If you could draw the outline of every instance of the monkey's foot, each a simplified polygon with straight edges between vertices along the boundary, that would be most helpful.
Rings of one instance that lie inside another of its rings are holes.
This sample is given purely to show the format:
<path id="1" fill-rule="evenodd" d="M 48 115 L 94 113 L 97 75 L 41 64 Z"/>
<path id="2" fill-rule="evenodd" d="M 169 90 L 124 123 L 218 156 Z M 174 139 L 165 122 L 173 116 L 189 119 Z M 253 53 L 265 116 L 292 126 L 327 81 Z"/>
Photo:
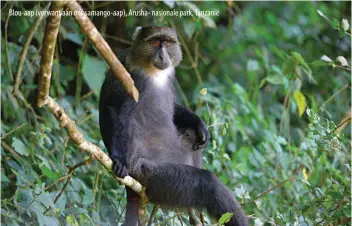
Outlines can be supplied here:
<path id="1" fill-rule="evenodd" d="M 117 177 L 122 178 L 123 178 L 128 175 L 128 169 L 126 164 L 124 164 L 117 160 L 113 160 L 113 171 Z"/>

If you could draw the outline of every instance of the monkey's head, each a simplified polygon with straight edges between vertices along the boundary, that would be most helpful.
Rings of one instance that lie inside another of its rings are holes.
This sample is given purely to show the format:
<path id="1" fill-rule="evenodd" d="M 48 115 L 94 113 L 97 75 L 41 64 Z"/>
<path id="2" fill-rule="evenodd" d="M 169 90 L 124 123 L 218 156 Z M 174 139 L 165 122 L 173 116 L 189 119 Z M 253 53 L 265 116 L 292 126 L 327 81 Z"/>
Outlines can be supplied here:
<path id="1" fill-rule="evenodd" d="M 164 70 L 170 67 L 177 67 L 182 59 L 182 53 L 179 41 L 178 41 L 176 32 L 173 28 L 154 26 L 149 26 L 145 27 L 137 27 L 137 28 L 133 36 L 132 55 L 133 65 L 152 70 L 155 69 Z"/>

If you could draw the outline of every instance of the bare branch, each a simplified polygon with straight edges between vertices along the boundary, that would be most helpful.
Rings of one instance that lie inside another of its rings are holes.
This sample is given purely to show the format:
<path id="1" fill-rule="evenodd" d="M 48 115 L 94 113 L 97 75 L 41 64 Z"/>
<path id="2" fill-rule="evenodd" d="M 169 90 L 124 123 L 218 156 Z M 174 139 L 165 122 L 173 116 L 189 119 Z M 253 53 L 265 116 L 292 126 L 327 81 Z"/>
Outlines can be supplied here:
<path id="1" fill-rule="evenodd" d="M 47 106 L 52 114 L 59 120 L 60 126 L 66 129 L 70 138 L 73 142 L 79 146 L 79 148 L 95 156 L 106 169 L 111 170 L 112 168 L 112 161 L 106 153 L 105 153 L 98 147 L 92 143 L 85 140 L 81 132 L 79 132 L 76 126 L 74 121 L 69 118 L 62 107 L 57 104 L 49 95 L 47 101 Z M 141 194 L 142 192 L 142 185 L 131 177 L 127 176 L 123 179 L 115 177 L 118 181 L 134 190 L 136 193 Z"/>
<path id="2" fill-rule="evenodd" d="M 4 42 L 5 46 L 6 59 L 9 72 L 9 74 L 11 81 L 14 81 L 12 70 L 9 57 L 8 44 L 8 26 L 10 17 L 10 13 L 8 12 L 7 18 L 5 23 L 4 34 L 5 38 Z M 9 12 L 12 9 L 13 3 L 11 3 L 9 7 Z"/>
<path id="3" fill-rule="evenodd" d="M 46 104 L 48 99 L 49 95 L 50 82 L 52 73 L 52 67 L 55 48 L 57 36 L 59 29 L 61 18 L 61 12 L 56 14 L 48 17 L 46 25 L 44 38 L 43 43 L 40 72 L 40 80 L 39 85 L 37 105 L 41 107 Z M 50 11 L 61 11 L 65 2 L 53 1 L 51 7 Z"/>
<path id="4" fill-rule="evenodd" d="M 130 75 L 114 54 L 110 47 L 104 39 L 91 21 L 85 13 L 81 6 L 75 1 L 69 1 L 66 6 L 73 12 L 74 12 L 74 16 L 77 22 L 82 30 L 87 36 L 97 49 L 103 57 L 110 67 L 113 73 L 121 82 L 124 87 L 127 91 L 134 99 L 137 102 L 139 98 L 139 93 L 135 86 L 133 81 Z"/>

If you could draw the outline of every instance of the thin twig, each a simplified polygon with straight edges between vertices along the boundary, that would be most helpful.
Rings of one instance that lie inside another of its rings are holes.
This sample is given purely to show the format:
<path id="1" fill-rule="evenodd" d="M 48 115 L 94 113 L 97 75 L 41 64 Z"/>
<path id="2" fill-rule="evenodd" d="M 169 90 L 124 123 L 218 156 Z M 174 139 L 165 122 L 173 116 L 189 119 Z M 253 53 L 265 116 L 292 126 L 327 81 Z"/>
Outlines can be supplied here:
<path id="1" fill-rule="evenodd" d="M 289 90 L 285 96 L 283 107 L 282 114 L 281 113 L 281 118 L 279 126 L 279 134 L 281 134 L 283 121 L 284 119 L 284 114 L 286 110 L 287 106 L 287 102 L 289 101 L 289 96 L 290 92 Z"/>
<path id="2" fill-rule="evenodd" d="M 69 183 L 71 179 L 73 171 L 79 167 L 90 164 L 94 159 L 94 156 L 91 156 L 90 158 L 79 163 L 74 165 L 75 166 L 69 167 L 69 170 L 67 174 L 67 178 L 66 182 L 62 188 L 59 193 L 56 197 L 54 201 L 54 203 L 56 203 Z"/>
<path id="3" fill-rule="evenodd" d="M 44 14 L 43 14 L 38 17 L 37 17 L 35 21 L 29 30 L 27 37 L 27 39 L 24 45 L 20 55 L 20 58 L 15 78 L 14 90 L 14 94 L 16 97 L 19 90 L 19 88 L 21 81 L 21 75 L 24 63 L 26 59 L 28 50 L 31 42 L 33 38 L 35 33 L 39 26 L 41 22 L 44 17 Z M 44 9 L 45 10 L 47 10 L 50 4 L 49 2 Z"/>
<path id="4" fill-rule="evenodd" d="M 182 89 L 182 88 L 179 83 L 178 79 L 176 77 L 175 82 L 176 80 L 176 85 L 181 95 L 183 101 L 186 107 L 189 108 L 189 106 L 190 106 L 186 96 Z"/>
<path id="5" fill-rule="evenodd" d="M 177 215 L 177 216 L 180 222 L 180 225 L 183 226 L 183 224 L 181 216 L 178 214 Z"/>
<path id="6" fill-rule="evenodd" d="M 1 141 L 1 145 L 2 145 L 4 149 L 12 154 L 17 158 L 19 159 L 22 157 L 8 145 L 3 141 Z"/>
<path id="7" fill-rule="evenodd" d="M 15 128 L 9 132 L 4 135 L 0 138 L 1 140 L 5 138 L 9 135 L 16 131 L 16 130 L 20 129 L 28 123 L 25 123 Z"/>
<path id="8" fill-rule="evenodd" d="M 151 226 L 153 221 L 153 219 L 155 216 L 155 215 L 160 207 L 159 205 L 154 205 L 153 209 L 150 215 L 149 221 L 148 222 L 148 226 Z"/>
<path id="9" fill-rule="evenodd" d="M 81 49 L 78 63 L 77 67 L 76 82 L 75 100 L 76 105 L 78 106 L 80 102 L 80 98 L 81 92 L 82 82 L 81 69 L 83 58 L 85 54 L 88 42 L 88 38 L 86 37 L 83 44 L 82 49 Z"/>
<path id="10" fill-rule="evenodd" d="M 285 180 L 274 186 L 266 191 L 259 195 L 253 200 L 251 201 L 253 202 L 265 195 L 272 191 L 278 187 L 280 187 L 285 183 L 289 181 L 295 180 L 296 179 L 295 177 L 291 177 L 291 178 Z"/>
<path id="11" fill-rule="evenodd" d="M 4 33 L 5 37 L 5 43 L 4 41 L 5 47 L 6 59 L 8 68 L 11 81 L 14 81 L 13 73 L 12 72 L 12 68 L 10 62 L 8 48 L 8 27 L 10 16 L 10 11 L 9 13 L 8 11 L 8 15 L 5 23 Z M 13 3 L 14 2 L 11 2 L 9 7 L 9 11 L 12 9 Z"/>
<path id="12" fill-rule="evenodd" d="M 191 53 L 182 35 L 180 33 L 178 36 L 181 42 L 181 43 L 185 50 L 186 54 L 190 60 L 193 68 L 197 77 L 198 83 L 201 84 L 203 83 L 200 73 L 198 69 L 198 66 L 193 58 Z M 176 28 L 175 24 L 171 21 L 170 20 L 170 24 L 171 24 L 173 28 Z"/>
<path id="13" fill-rule="evenodd" d="M 347 84 L 344 86 L 335 93 L 324 102 L 319 108 L 320 110 L 333 99 L 343 91 L 350 86 Z"/>
<path id="14" fill-rule="evenodd" d="M 67 175 L 61 177 L 55 181 L 51 184 L 45 187 L 44 190 L 46 191 L 53 186 L 59 182 L 62 181 L 70 176 L 70 175 L 67 174 Z"/>
<path id="15" fill-rule="evenodd" d="M 351 120 L 351 117 L 350 117 L 346 119 L 341 123 L 332 131 L 328 134 L 334 133 L 337 129 L 341 127 L 346 123 Z"/>
<path id="16" fill-rule="evenodd" d="M 132 42 L 129 41 L 122 38 L 117 37 L 106 34 L 102 34 L 103 37 L 117 41 L 127 45 L 132 45 Z"/>

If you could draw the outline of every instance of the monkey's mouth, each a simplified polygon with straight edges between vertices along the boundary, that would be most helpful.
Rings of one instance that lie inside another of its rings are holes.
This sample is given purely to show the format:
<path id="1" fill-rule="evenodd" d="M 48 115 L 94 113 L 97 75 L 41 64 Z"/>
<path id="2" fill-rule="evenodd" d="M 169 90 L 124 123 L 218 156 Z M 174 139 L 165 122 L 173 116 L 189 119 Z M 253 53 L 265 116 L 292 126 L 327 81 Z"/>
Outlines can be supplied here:
<path id="1" fill-rule="evenodd" d="M 160 70 L 164 70 L 168 68 L 171 64 L 172 63 L 168 60 L 164 60 L 156 59 L 154 58 L 152 62 L 153 66 Z"/>

